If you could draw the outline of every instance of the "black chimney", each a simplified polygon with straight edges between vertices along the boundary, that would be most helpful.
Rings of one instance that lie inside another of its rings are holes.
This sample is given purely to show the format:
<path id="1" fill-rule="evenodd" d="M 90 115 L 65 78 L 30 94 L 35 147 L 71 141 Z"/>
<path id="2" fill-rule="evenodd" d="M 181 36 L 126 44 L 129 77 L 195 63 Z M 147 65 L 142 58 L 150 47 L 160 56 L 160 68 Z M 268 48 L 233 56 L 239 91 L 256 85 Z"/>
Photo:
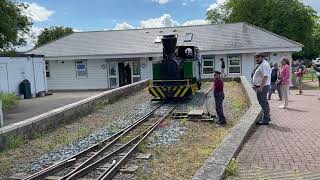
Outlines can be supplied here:
<path id="1" fill-rule="evenodd" d="M 162 39 L 163 49 L 164 47 L 164 52 L 166 59 L 171 59 L 175 56 L 175 52 L 177 41 L 177 37 L 174 35 L 164 35 Z"/>

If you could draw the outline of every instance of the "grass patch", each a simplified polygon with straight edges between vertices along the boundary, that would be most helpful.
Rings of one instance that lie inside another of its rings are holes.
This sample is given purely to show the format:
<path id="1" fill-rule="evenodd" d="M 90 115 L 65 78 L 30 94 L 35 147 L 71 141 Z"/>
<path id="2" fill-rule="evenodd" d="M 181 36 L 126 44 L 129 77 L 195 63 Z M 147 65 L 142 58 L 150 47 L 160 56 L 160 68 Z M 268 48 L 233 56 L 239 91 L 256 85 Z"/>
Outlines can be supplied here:
<path id="1" fill-rule="evenodd" d="M 212 150 L 216 148 L 224 138 L 228 131 L 232 127 L 222 128 L 218 127 L 214 124 L 210 123 L 205 123 L 189 122 L 189 127 L 188 131 L 182 139 L 178 143 L 171 146 L 163 145 L 158 146 L 150 149 L 148 148 L 142 149 L 142 151 L 147 153 L 151 153 L 153 158 L 150 160 L 152 165 L 151 173 L 143 177 L 138 177 L 138 179 L 144 179 L 145 177 L 149 177 L 149 179 L 190 179 L 195 173 L 202 165 L 203 163 L 212 152 Z M 144 173 L 139 172 L 137 175 Z"/>
<path id="2" fill-rule="evenodd" d="M 2 100 L 2 106 L 4 110 L 12 109 L 13 108 L 17 106 L 18 104 L 18 100 L 19 98 L 13 93 L 0 93 L 0 100 Z"/>
<path id="3" fill-rule="evenodd" d="M 79 140 L 89 135 L 90 133 L 89 129 L 84 127 L 80 127 L 77 133 L 77 139 Z"/>
<path id="4" fill-rule="evenodd" d="M 304 80 L 317 80 L 317 76 L 316 71 L 312 70 L 308 70 L 310 71 L 306 74 L 304 74 L 303 79 Z"/>
<path id="5" fill-rule="evenodd" d="M 98 101 L 95 108 L 97 109 L 95 110 L 100 110 L 104 108 L 108 103 L 108 101 L 105 101 L 101 100 L 103 101 Z"/>
<path id="6" fill-rule="evenodd" d="M 227 176 L 236 176 L 238 174 L 239 168 L 238 162 L 233 158 L 229 163 L 226 169 L 226 172 Z"/>
<path id="7" fill-rule="evenodd" d="M 214 123 L 208 122 L 195 122 L 182 119 L 179 122 L 180 126 L 184 126 L 187 127 L 186 132 L 182 135 L 177 143 L 172 145 L 166 145 L 148 146 L 143 149 L 139 149 L 144 153 L 148 153 L 152 154 L 151 159 L 138 166 L 142 166 L 145 168 L 139 168 L 137 174 L 137 179 L 192 179 L 193 176 L 203 164 L 204 162 L 220 144 L 232 128 L 234 124 L 237 124 L 247 108 L 246 100 L 239 83 L 233 82 L 226 82 L 225 84 L 226 98 L 224 102 L 225 110 L 225 114 L 228 120 L 228 124 L 226 126 L 222 127 Z M 235 172 L 238 166 L 237 164 L 230 164 L 230 172 Z M 167 122 L 170 123 L 177 120 L 168 119 Z M 203 92 L 209 83 L 205 83 Z M 205 103 L 203 107 L 205 108 Z"/>
<path id="8" fill-rule="evenodd" d="M 24 144 L 25 144 L 26 140 L 25 139 L 22 135 L 14 135 L 16 136 L 11 136 L 7 139 L 5 147 L 6 150 L 14 149 Z"/>
<path id="9" fill-rule="evenodd" d="M 189 124 L 189 120 L 186 118 L 184 118 L 180 120 L 180 125 L 184 126 L 188 126 Z"/>

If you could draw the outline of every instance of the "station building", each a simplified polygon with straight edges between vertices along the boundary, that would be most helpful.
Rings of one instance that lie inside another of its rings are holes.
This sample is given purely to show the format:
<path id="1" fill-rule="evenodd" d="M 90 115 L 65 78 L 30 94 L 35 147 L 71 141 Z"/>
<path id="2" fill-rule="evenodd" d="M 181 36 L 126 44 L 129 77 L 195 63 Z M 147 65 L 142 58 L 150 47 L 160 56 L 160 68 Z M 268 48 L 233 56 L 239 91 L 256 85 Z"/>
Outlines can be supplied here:
<path id="1" fill-rule="evenodd" d="M 212 77 L 214 70 L 221 70 L 221 60 L 225 61 L 226 67 L 225 71 L 230 77 L 245 76 L 249 79 L 252 71 L 255 66 L 254 54 L 257 52 L 267 52 L 269 60 L 273 62 L 279 62 L 281 57 L 286 57 L 291 59 L 293 52 L 301 51 L 303 45 L 273 33 L 246 23 L 234 23 L 232 24 L 202 25 L 158 28 L 142 29 L 118 30 L 81 32 L 76 32 L 32 50 L 26 53 L 44 55 L 45 59 L 47 81 L 49 90 L 81 90 L 114 88 L 142 80 L 152 78 L 152 63 L 162 60 L 162 48 L 161 39 L 163 35 L 178 34 L 178 45 L 184 45 L 197 46 L 203 58 L 202 63 L 202 78 Z"/>

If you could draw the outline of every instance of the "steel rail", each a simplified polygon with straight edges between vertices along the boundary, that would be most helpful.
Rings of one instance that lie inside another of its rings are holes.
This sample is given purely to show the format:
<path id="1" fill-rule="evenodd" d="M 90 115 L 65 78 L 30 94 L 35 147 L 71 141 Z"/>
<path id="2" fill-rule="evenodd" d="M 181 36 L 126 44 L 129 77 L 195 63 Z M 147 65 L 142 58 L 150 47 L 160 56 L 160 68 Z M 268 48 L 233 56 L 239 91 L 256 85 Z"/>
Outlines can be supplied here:
<path id="1" fill-rule="evenodd" d="M 139 144 L 156 128 L 158 124 L 164 120 L 172 111 L 175 108 L 172 108 L 166 115 L 162 117 L 155 123 L 151 125 L 144 131 L 134 138 L 132 139 L 128 142 L 112 152 L 106 155 L 97 161 L 89 165 L 75 173 L 68 177 L 66 180 L 72 180 L 80 178 L 87 174 L 88 174 L 93 170 L 106 162 L 116 155 L 122 152 L 127 148 L 134 143 L 136 143 L 133 147 L 133 149 L 136 149 Z M 101 177 L 108 173 L 110 171 L 114 171 L 119 169 L 124 162 L 129 156 L 133 152 L 132 147 L 127 154 L 116 164 L 112 163 L 110 167 L 101 175 L 99 176 Z M 139 141 L 138 142 L 138 143 L 135 142 Z"/>
<path id="2" fill-rule="evenodd" d="M 154 113 L 161 105 L 154 107 L 149 113 L 148 113 L 140 118 L 135 122 L 127 127 L 122 129 L 116 133 L 102 141 L 70 157 L 65 160 L 59 162 L 50 166 L 23 179 L 24 180 L 40 180 L 57 172 L 58 172 L 63 169 L 74 164 L 75 164 L 77 159 L 82 157 L 87 154 L 88 154 L 96 149 L 99 149 L 103 145 L 102 149 L 108 149 L 106 148 L 113 144 L 111 144 L 115 139 L 119 139 L 123 134 L 128 132 L 128 131 L 144 121 Z M 96 156 L 96 154 L 93 155 Z"/>
<path id="3" fill-rule="evenodd" d="M 166 114 L 162 117 L 155 123 L 146 131 L 144 132 L 144 136 L 140 139 L 138 143 L 133 146 L 125 156 L 110 169 L 108 169 L 101 174 L 98 179 L 99 180 L 107 180 L 112 179 L 112 178 L 118 171 L 124 163 L 128 160 L 131 155 L 144 140 L 148 137 L 161 122 L 168 117 L 175 108 L 176 107 L 174 107 L 170 109 L 167 114 Z"/>

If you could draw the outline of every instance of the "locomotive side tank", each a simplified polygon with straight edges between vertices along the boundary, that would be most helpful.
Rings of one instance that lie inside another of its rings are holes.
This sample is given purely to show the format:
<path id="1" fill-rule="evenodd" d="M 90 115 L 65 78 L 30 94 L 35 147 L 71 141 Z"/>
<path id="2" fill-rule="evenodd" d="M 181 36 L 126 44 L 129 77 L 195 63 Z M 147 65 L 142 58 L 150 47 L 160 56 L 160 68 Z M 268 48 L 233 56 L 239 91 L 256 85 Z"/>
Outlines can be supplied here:
<path id="1" fill-rule="evenodd" d="M 201 61 L 197 52 L 197 47 L 193 46 L 177 46 L 177 35 L 167 35 L 162 37 L 163 53 L 163 58 L 161 62 L 153 64 L 153 79 L 149 81 L 149 92 L 154 98 L 159 100 L 183 98 L 188 97 L 195 95 L 197 91 L 201 88 Z"/>

